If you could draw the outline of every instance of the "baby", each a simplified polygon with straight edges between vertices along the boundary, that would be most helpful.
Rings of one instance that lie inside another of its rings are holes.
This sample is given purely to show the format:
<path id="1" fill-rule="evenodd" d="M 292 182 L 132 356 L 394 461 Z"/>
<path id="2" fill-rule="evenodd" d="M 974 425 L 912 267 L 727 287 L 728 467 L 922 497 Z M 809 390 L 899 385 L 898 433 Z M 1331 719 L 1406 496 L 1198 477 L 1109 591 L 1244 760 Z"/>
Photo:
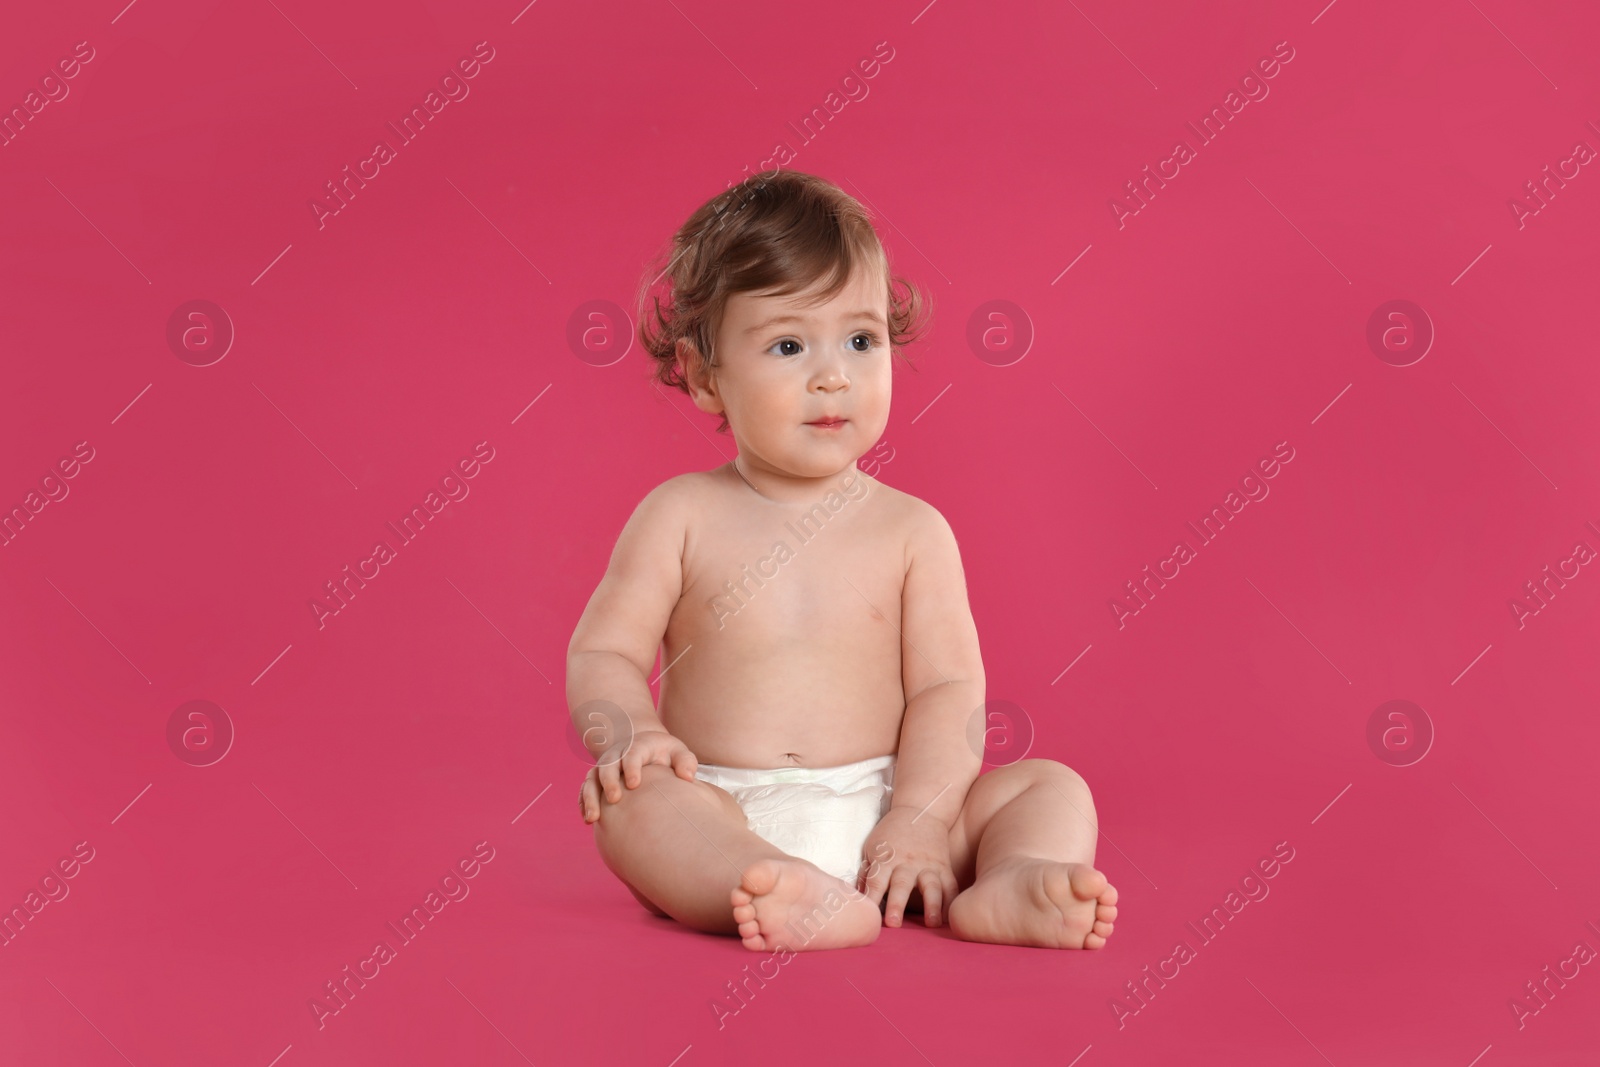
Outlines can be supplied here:
<path id="1" fill-rule="evenodd" d="M 893 353 L 917 338 L 922 297 L 896 275 L 861 204 L 829 182 L 798 172 L 773 172 L 712 198 L 678 231 L 666 271 L 671 299 L 640 327 L 657 376 L 731 429 L 738 455 L 729 465 L 670 478 L 646 495 L 628 521 L 568 646 L 566 693 L 574 723 L 595 763 L 580 786 L 580 805 L 603 860 L 648 910 L 702 931 L 736 935 L 755 952 L 866 946 L 913 909 L 966 940 L 1057 948 L 1100 948 L 1113 931 L 1117 892 L 1093 865 L 1097 818 L 1088 786 L 1076 772 L 1050 759 L 1025 759 L 981 775 L 985 676 L 956 539 L 937 509 L 856 469 L 887 427 Z M 648 688 L 661 649 L 659 708 Z"/>

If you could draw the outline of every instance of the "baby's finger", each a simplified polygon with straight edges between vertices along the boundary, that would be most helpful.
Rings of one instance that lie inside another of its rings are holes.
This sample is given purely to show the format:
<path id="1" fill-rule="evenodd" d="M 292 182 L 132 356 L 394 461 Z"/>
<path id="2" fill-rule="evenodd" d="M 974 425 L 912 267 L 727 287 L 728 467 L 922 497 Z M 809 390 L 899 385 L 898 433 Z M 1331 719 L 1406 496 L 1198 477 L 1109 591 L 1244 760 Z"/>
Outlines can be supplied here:
<path id="1" fill-rule="evenodd" d="M 892 872 L 888 864 L 880 864 L 873 860 L 873 865 L 866 869 L 863 876 L 864 893 L 872 902 L 876 906 L 881 902 L 889 881 Z"/>
<path id="2" fill-rule="evenodd" d="M 600 763 L 595 770 L 599 786 L 603 791 L 607 800 L 612 803 L 620 802 L 622 792 L 620 764 L 616 761 Z"/>
<path id="3" fill-rule="evenodd" d="M 673 753 L 670 764 L 675 774 L 689 781 L 695 780 L 698 763 L 696 757 L 684 746 Z"/>
<path id="4" fill-rule="evenodd" d="M 902 921 L 906 903 L 912 890 L 915 886 L 915 872 L 908 865 L 896 868 L 890 879 L 887 901 L 884 916 L 884 925 L 898 927 Z"/>
<path id="5" fill-rule="evenodd" d="M 580 788 L 580 807 L 585 823 L 593 823 L 598 819 L 599 811 L 598 789 L 592 769 L 586 776 Z"/>
<path id="6" fill-rule="evenodd" d="M 933 927 L 940 925 L 942 917 L 942 905 L 943 901 L 942 886 L 938 871 L 930 868 L 923 870 L 916 880 L 921 896 L 925 927 Z"/>

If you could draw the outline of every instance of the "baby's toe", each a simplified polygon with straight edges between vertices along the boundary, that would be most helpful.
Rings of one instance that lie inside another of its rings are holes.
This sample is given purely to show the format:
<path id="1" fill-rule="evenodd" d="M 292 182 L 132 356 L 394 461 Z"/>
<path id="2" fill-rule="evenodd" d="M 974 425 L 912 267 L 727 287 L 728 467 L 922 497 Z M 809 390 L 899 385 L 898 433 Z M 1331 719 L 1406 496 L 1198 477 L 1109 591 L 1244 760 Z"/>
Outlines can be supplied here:
<path id="1" fill-rule="evenodd" d="M 1114 930 L 1114 924 L 1102 921 L 1096 921 L 1093 925 L 1092 932 L 1103 938 L 1108 938 Z"/>
<path id="2" fill-rule="evenodd" d="M 1084 949 L 1099 949 L 1106 944 L 1106 938 L 1091 931 L 1085 938 L 1084 945 Z"/>
<path id="3" fill-rule="evenodd" d="M 1107 922 L 1114 922 L 1117 917 L 1118 911 L 1116 905 L 1102 904 L 1098 904 L 1096 910 L 1096 919 Z"/>
<path id="4" fill-rule="evenodd" d="M 1070 877 L 1073 893 L 1081 900 L 1094 900 L 1101 897 L 1101 903 L 1111 903 L 1115 901 L 1104 901 L 1102 895 L 1110 888 L 1104 875 L 1096 869 L 1084 864 L 1079 864 L 1072 867 Z"/>

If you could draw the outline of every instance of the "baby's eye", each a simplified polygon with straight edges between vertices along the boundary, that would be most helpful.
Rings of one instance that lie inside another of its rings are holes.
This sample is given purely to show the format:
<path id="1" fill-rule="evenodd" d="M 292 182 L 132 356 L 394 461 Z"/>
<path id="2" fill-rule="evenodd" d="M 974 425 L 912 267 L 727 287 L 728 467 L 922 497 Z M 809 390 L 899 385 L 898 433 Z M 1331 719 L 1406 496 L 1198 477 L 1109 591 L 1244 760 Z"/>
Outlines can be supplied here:
<path id="1" fill-rule="evenodd" d="M 800 343 L 793 339 L 786 338 L 774 344 L 772 347 L 777 348 L 784 345 L 792 345 L 796 346 L 796 350 L 792 352 L 781 352 L 780 355 L 797 355 L 800 347 Z"/>
<path id="2" fill-rule="evenodd" d="M 851 340 L 856 341 L 863 340 L 867 342 L 866 348 L 857 348 L 856 351 L 861 352 L 869 351 L 874 346 L 881 344 L 881 341 L 876 334 L 869 332 L 863 332 L 853 336 Z"/>

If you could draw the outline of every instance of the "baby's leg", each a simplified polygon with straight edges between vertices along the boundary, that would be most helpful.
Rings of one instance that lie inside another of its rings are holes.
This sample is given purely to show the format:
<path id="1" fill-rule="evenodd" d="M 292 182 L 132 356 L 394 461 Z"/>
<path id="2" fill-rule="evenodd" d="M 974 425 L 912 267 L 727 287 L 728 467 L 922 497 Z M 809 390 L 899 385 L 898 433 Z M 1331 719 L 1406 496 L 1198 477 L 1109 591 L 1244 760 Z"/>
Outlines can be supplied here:
<path id="1" fill-rule="evenodd" d="M 952 860 L 959 882 L 975 878 L 947 907 L 951 930 L 963 939 L 996 943 L 1068 948 L 1100 948 L 1115 926 L 1117 892 L 1093 865 L 1097 832 L 1096 814 L 1088 786 L 1077 773 L 1053 760 L 1027 759 L 978 777 L 952 830 Z"/>
<path id="2" fill-rule="evenodd" d="M 850 887 L 804 860 L 789 856 L 748 829 L 745 816 L 728 793 L 703 781 L 684 781 L 663 765 L 643 766 L 639 787 L 625 790 L 614 805 L 601 794 L 601 815 L 595 826 L 596 842 L 604 862 L 640 896 L 653 901 L 662 912 L 692 928 L 712 933 L 735 934 L 752 950 L 770 951 L 781 946 L 796 950 L 868 944 L 875 939 L 882 920 L 876 907 Z"/>

